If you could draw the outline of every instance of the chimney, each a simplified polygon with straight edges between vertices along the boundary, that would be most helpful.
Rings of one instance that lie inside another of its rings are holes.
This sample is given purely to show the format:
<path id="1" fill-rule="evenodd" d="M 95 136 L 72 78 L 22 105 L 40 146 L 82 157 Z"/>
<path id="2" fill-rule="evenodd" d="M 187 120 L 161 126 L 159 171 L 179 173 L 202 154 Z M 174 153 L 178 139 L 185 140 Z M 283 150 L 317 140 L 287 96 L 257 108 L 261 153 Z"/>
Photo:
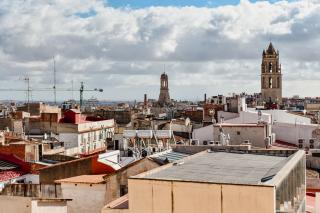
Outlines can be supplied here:
<path id="1" fill-rule="evenodd" d="M 144 108 L 147 108 L 147 94 L 144 94 Z"/>
<path id="2" fill-rule="evenodd" d="M 205 92 L 204 97 L 204 103 L 206 103 L 207 99 L 207 94 Z"/>

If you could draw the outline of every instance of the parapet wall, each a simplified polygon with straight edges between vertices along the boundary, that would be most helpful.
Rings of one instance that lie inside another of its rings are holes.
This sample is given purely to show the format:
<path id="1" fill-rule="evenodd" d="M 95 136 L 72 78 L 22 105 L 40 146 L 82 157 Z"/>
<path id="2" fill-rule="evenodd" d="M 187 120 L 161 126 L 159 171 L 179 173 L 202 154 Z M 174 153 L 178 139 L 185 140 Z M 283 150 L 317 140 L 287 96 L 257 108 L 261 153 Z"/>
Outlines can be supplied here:
<path id="1" fill-rule="evenodd" d="M 182 146 L 178 145 L 173 147 L 172 146 L 173 151 L 178 152 L 189 154 L 195 154 L 206 150 L 217 151 L 236 152 L 240 152 L 254 154 L 268 155 L 277 156 L 287 157 L 295 153 L 298 150 L 286 149 L 279 150 L 265 149 L 251 149 L 251 145 L 242 145 L 222 146 L 214 146 L 210 145 L 204 146 L 206 145 L 196 146 Z"/>

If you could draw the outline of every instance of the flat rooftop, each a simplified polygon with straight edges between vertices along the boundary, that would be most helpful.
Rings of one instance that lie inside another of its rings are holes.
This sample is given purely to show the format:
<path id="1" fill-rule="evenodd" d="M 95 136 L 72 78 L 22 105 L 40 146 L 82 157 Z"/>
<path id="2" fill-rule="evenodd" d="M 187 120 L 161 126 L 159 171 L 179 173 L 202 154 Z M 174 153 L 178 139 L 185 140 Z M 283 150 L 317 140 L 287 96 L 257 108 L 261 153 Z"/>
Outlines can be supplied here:
<path id="1" fill-rule="evenodd" d="M 266 124 L 250 123 L 217 123 L 219 124 L 214 124 L 214 127 L 221 127 L 219 126 L 224 127 L 265 127 L 266 125 Z"/>
<path id="2" fill-rule="evenodd" d="M 223 152 L 203 152 L 182 161 L 181 162 L 162 169 L 160 168 L 132 177 L 135 179 L 144 179 L 161 180 L 176 181 L 199 182 L 211 183 L 232 184 L 255 185 L 264 185 L 269 180 L 273 178 L 291 158 L 294 154 L 288 157 L 271 156 L 267 155 L 247 154 Z"/>

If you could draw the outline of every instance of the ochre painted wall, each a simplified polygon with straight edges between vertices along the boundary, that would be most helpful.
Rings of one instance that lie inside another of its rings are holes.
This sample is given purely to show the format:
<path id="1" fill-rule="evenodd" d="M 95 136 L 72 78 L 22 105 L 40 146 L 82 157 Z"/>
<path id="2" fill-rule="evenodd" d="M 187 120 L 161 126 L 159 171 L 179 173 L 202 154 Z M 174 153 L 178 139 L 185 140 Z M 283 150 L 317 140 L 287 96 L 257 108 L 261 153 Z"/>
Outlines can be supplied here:
<path id="1" fill-rule="evenodd" d="M 274 194 L 274 187 L 232 185 L 222 185 L 216 184 L 169 181 L 143 180 L 134 179 L 129 179 L 129 205 L 130 213 L 199 213 L 236 213 L 275 213 Z"/>
<path id="2" fill-rule="evenodd" d="M 27 197 L 9 196 L 8 196 L 2 195 L 4 196 L 0 196 L 0 213 L 31 213 L 31 198 Z"/>

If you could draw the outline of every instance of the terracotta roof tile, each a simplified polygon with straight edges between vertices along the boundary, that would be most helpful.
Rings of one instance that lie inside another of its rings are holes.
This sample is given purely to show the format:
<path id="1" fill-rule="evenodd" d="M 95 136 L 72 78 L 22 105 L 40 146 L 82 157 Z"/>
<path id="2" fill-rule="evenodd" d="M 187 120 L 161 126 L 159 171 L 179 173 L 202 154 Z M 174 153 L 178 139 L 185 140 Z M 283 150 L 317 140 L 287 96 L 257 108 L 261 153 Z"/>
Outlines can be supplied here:
<path id="1" fill-rule="evenodd" d="M 82 175 L 68 178 L 64 179 L 57 180 L 54 182 L 59 183 L 76 183 L 93 184 L 98 184 L 105 183 L 104 179 L 102 178 L 106 175 L 104 174 L 100 174 L 102 175 Z"/>

